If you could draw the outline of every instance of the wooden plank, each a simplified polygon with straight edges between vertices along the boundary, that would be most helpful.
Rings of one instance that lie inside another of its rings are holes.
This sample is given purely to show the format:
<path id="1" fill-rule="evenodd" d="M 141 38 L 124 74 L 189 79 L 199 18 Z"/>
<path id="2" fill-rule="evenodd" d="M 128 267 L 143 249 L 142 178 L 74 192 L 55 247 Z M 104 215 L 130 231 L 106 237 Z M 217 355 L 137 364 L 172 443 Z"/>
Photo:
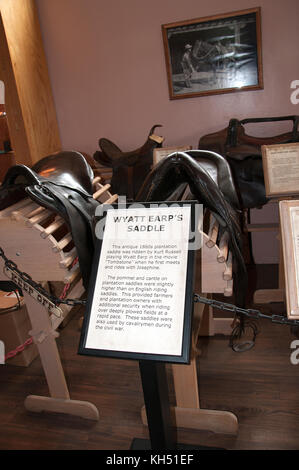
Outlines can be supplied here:
<path id="1" fill-rule="evenodd" d="M 33 217 L 27 219 L 26 224 L 28 226 L 32 226 L 35 224 L 39 224 L 45 221 L 51 217 L 53 216 L 53 212 L 52 212 L 49 210 L 45 209 Z"/>
<path id="2" fill-rule="evenodd" d="M 223 273 L 223 279 L 228 281 L 232 279 L 233 274 L 232 273 L 232 254 L 233 253 L 229 252 L 227 260 L 225 269 Z"/>
<path id="3" fill-rule="evenodd" d="M 264 304 L 274 302 L 284 302 L 285 300 L 285 289 L 260 289 L 256 291 L 255 290 L 253 301 L 256 304 Z"/>
<path id="4" fill-rule="evenodd" d="M 103 204 L 112 204 L 116 202 L 118 198 L 118 195 L 114 195 L 110 197 L 110 198 L 103 202 Z"/>
<path id="5" fill-rule="evenodd" d="M 259 224 L 248 224 L 246 228 L 247 231 L 250 232 L 258 232 L 271 231 L 275 231 L 279 230 L 279 224 L 277 223 L 267 223 L 263 224 L 261 223 Z"/>
<path id="6" fill-rule="evenodd" d="M 57 244 L 53 249 L 55 252 L 60 251 L 61 251 L 72 241 L 72 237 L 71 233 L 67 233 Z"/>
<path id="7" fill-rule="evenodd" d="M 210 247 L 207 246 L 207 241 L 209 241 L 208 235 L 202 232 L 203 236 L 202 253 L 202 271 L 201 292 L 206 293 L 224 293 L 225 289 L 227 289 L 227 280 L 224 279 L 224 273 L 226 269 L 226 263 L 220 263 L 216 260 L 220 254 L 219 246 L 215 245 Z"/>
<path id="8" fill-rule="evenodd" d="M 78 265 L 75 266 L 75 267 L 69 270 L 68 274 L 66 274 L 63 280 L 65 284 L 74 282 L 76 278 L 80 276 L 80 269 Z"/>
<path id="9" fill-rule="evenodd" d="M 58 280 L 63 281 L 65 276 L 66 271 L 59 268 L 59 263 L 62 259 L 61 253 L 53 253 L 53 246 L 57 242 L 50 234 L 47 239 L 41 239 L 39 226 L 27 227 L 23 220 L 13 220 L 9 218 L 0 218 L 0 245 L 4 248 L 6 256 L 16 262 L 20 270 L 28 273 L 36 281 L 45 281 Z M 30 247 L 34 247 L 34 252 Z"/>
<path id="10" fill-rule="evenodd" d="M 206 244 L 209 248 L 213 247 L 216 243 L 219 229 L 219 225 L 218 223 L 212 214 L 210 216 L 210 222 L 208 236 L 208 240 L 206 240 Z"/>
<path id="11" fill-rule="evenodd" d="M 233 294 L 233 280 L 228 280 L 227 283 L 226 287 L 224 288 L 224 292 L 223 292 L 225 297 L 231 297 Z"/>
<path id="12" fill-rule="evenodd" d="M 28 214 L 36 209 L 38 206 L 35 202 L 31 202 L 31 203 L 18 210 L 12 212 L 11 215 L 11 219 L 15 220 L 19 220 L 24 219 L 27 215 Z"/>
<path id="13" fill-rule="evenodd" d="M 0 218 L 9 217 L 11 216 L 12 212 L 20 209 L 23 207 L 32 203 L 32 200 L 28 198 L 26 198 L 0 211 Z"/>
<path id="14" fill-rule="evenodd" d="M 101 177 L 100 176 L 96 176 L 93 180 L 92 185 L 94 186 L 98 183 L 100 183 L 101 179 Z"/>
<path id="15" fill-rule="evenodd" d="M 59 216 L 57 216 L 52 224 L 51 224 L 40 233 L 41 237 L 44 238 L 45 238 L 52 234 L 58 229 L 64 225 L 65 223 L 64 219 L 63 219 Z"/>
<path id="16" fill-rule="evenodd" d="M 32 163 L 28 139 L 27 137 L 23 115 L 16 82 L 6 36 L 3 21 L 3 14 L 2 7 L 4 2 L 2 0 L 0 4 L 1 11 L 0 22 L 0 79 L 5 83 L 5 105 L 8 125 L 11 143 L 14 150 L 16 163 L 21 163 L 30 166 Z"/>
<path id="17" fill-rule="evenodd" d="M 52 93 L 37 12 L 34 0 L 0 0 L 0 7 L 2 20 L 0 24 L 0 64 L 1 74 L 0 78 L 4 81 L 6 88 L 6 109 L 10 134 L 13 148 L 15 152 L 16 162 L 30 165 L 45 156 L 61 149 L 61 145 Z"/>
<path id="18" fill-rule="evenodd" d="M 109 185 L 111 184 L 107 184 L 103 186 L 93 194 L 93 198 L 96 200 L 98 200 L 100 196 L 104 194 L 105 192 L 109 190 L 111 186 Z"/>
<path id="19" fill-rule="evenodd" d="M 217 261 L 221 263 L 223 263 L 227 260 L 228 256 L 228 234 L 226 231 L 222 236 L 219 243 L 219 248 L 220 252 L 217 257 Z"/>
<path id="20" fill-rule="evenodd" d="M 68 253 L 65 253 L 65 258 L 59 263 L 60 267 L 65 268 L 67 268 L 71 266 L 77 256 L 77 251 L 75 247 Z"/>

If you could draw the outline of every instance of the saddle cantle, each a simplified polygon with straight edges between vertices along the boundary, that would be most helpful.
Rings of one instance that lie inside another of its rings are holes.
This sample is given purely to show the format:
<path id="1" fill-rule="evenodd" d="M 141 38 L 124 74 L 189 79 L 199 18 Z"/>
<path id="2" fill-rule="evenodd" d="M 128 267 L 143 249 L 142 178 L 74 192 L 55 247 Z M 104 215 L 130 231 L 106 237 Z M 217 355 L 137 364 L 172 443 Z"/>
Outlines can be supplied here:
<path id="1" fill-rule="evenodd" d="M 202 150 L 191 150 L 186 152 L 189 156 L 195 159 L 200 165 L 204 169 L 215 182 L 223 194 L 225 198 L 230 204 L 234 208 L 237 210 L 240 209 L 240 206 L 238 197 L 234 182 L 233 176 L 229 165 L 226 159 L 221 155 L 215 152 Z"/>
<path id="2" fill-rule="evenodd" d="M 78 191 L 87 192 L 89 195 L 92 194 L 92 182 L 94 177 L 94 173 L 91 167 L 83 155 L 72 151 L 64 151 L 56 154 L 50 155 L 44 158 L 33 165 L 32 170 L 39 175 L 39 178 L 51 179 L 52 182 L 58 185 L 67 186 Z"/>
<path id="3" fill-rule="evenodd" d="M 101 150 L 94 153 L 93 158 L 102 165 L 112 168 L 111 191 L 126 196 L 130 199 L 134 199 L 144 180 L 150 171 L 153 163 L 153 152 L 155 148 L 162 147 L 163 138 L 154 134 L 154 129 L 161 125 L 154 125 L 151 129 L 145 143 L 137 149 L 127 152 L 123 152 L 116 144 L 105 138 L 99 139 L 99 146 Z"/>
<path id="4" fill-rule="evenodd" d="M 224 195 L 218 184 L 217 179 L 218 175 L 215 176 L 215 169 L 208 169 L 207 160 L 211 156 L 211 161 L 218 162 L 218 168 L 226 168 L 229 173 L 229 168 L 227 162 L 223 162 L 224 158 L 208 152 L 194 151 L 177 152 L 170 155 L 159 162 L 153 169 L 146 179 L 136 198 L 136 201 L 161 201 L 169 199 L 173 200 L 173 195 L 176 190 L 181 188 L 183 183 L 187 183 L 196 200 L 211 211 L 220 224 L 222 234 L 225 230 L 229 236 L 229 246 L 232 252 L 235 265 L 234 276 L 234 292 L 236 303 L 240 306 L 244 307 L 247 288 L 247 271 L 242 253 L 242 236 L 240 210 L 234 207 Z"/>
<path id="5" fill-rule="evenodd" d="M 228 161 L 232 171 L 236 187 L 238 191 L 240 203 L 242 208 L 252 208 L 262 206 L 268 202 L 265 192 L 261 147 L 263 145 L 281 144 L 295 142 L 299 142 L 299 134 L 298 130 L 299 116 L 291 116 L 260 118 L 255 118 L 245 119 L 240 121 L 234 118 L 229 121 L 228 127 L 220 131 L 206 135 L 200 138 L 198 148 L 217 152 L 224 156 Z M 270 137 L 253 137 L 245 133 L 244 125 L 250 123 L 258 123 L 280 121 L 286 121 L 289 120 L 293 122 L 293 127 L 292 131 Z"/>
<path id="6" fill-rule="evenodd" d="M 60 215 L 65 221 L 71 232 L 74 244 L 77 250 L 79 263 L 84 286 L 87 289 L 90 274 L 95 241 L 93 228 L 94 222 L 95 210 L 99 203 L 92 198 L 92 190 L 93 171 L 84 158 L 79 152 L 71 151 L 64 151 L 45 157 L 30 168 L 24 165 L 15 165 L 9 169 L 0 188 L 0 211 L 28 196 L 40 205 L 49 209 Z"/>

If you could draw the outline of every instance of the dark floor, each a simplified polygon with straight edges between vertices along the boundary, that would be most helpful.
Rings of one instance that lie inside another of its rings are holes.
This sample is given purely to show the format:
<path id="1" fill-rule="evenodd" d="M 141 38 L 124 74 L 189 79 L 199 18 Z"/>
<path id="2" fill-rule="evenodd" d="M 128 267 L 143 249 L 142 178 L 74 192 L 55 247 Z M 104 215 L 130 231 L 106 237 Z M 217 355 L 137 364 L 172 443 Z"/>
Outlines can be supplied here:
<path id="1" fill-rule="evenodd" d="M 7 364 L 0 367 L 0 449 L 38 449 L 57 450 L 90 449 L 121 450 L 129 449 L 133 438 L 148 438 L 148 430 L 141 422 L 140 411 L 143 404 L 143 397 L 137 362 L 81 356 L 77 354 L 79 338 L 78 319 L 81 315 L 80 310 L 61 332 L 57 341 L 72 399 L 88 401 L 96 405 L 100 413 L 100 421 L 94 422 L 66 415 L 29 413 L 24 409 L 23 401 L 28 394 L 49 395 L 39 357 L 28 367 L 18 367 Z M 221 336 L 201 339 L 202 355 L 200 359 L 200 395 L 202 408 L 232 411 L 239 418 L 239 432 L 235 437 L 207 432 L 178 429 L 178 442 L 196 445 L 216 446 L 229 449 L 299 449 L 299 366 L 292 365 L 290 361 L 292 335 L 288 326 L 276 325 L 263 319 L 260 323 L 261 330 L 253 349 L 244 353 L 235 353 L 228 346 L 228 339 Z M 274 266 L 263 267 L 259 280 L 270 288 L 276 281 L 276 271 Z M 267 313 L 283 311 L 283 305 L 273 304 L 265 309 Z"/>

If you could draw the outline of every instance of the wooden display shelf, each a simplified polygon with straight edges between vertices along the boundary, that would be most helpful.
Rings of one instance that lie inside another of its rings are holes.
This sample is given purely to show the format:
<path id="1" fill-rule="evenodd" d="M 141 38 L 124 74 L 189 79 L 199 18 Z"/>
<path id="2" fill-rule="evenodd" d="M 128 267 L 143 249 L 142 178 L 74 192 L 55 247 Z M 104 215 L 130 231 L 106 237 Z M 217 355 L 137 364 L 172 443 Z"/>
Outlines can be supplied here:
<path id="1" fill-rule="evenodd" d="M 31 200 L 26 198 L 0 212 L 0 244 L 7 258 L 15 262 L 20 270 L 29 274 L 36 283 L 58 281 L 64 285 L 70 283 L 70 290 L 66 298 L 80 298 L 84 292 L 81 276 L 78 264 L 73 265 L 77 256 L 68 228 L 64 221 L 54 213 L 40 206 Z M 50 397 L 30 395 L 25 399 L 25 408 L 31 411 L 50 411 L 75 415 L 88 419 L 99 420 L 99 414 L 97 408 L 91 403 L 70 399 L 69 393 L 58 349 L 56 343 L 56 339 L 59 335 L 57 329 L 70 313 L 71 307 L 67 305 L 59 305 L 60 314 L 49 312 L 46 306 L 22 289 L 31 325 L 29 333 L 38 350 L 50 392 Z M 112 196 L 107 185 L 104 191 L 100 191 L 102 187 L 98 178 L 93 182 L 94 193 L 100 192 L 101 202 L 108 203 L 118 197 Z M 1 268 L 0 270 L 0 279 L 7 280 Z M 4 265 L 2 257 L 0 262 L 3 269 Z"/>

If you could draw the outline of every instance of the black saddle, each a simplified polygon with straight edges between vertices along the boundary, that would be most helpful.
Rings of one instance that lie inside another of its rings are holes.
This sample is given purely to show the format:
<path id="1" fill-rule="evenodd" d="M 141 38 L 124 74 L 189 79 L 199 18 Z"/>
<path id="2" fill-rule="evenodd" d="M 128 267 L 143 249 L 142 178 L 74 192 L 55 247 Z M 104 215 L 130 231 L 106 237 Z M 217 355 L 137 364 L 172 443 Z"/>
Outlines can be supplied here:
<path id="1" fill-rule="evenodd" d="M 222 181 L 221 169 L 230 176 L 228 164 L 223 162 L 222 157 L 211 152 L 189 151 L 187 152 L 176 152 L 161 160 L 153 169 L 145 181 L 137 196 L 135 201 L 161 201 L 169 199 L 173 200 L 173 193 L 181 190 L 183 184 L 188 184 L 192 194 L 198 202 L 202 204 L 211 211 L 220 224 L 220 234 L 227 232 L 229 236 L 229 246 L 233 254 L 234 266 L 234 292 L 236 304 L 244 308 L 247 289 L 247 271 L 242 252 L 241 211 L 234 207 L 233 203 L 237 203 L 236 194 L 232 194 L 234 190 L 233 181 L 229 190 L 230 184 L 226 178 Z M 207 162 L 209 158 L 214 164 L 214 176 L 207 169 Z M 220 184 L 216 181 L 219 176 Z M 219 188 L 222 183 L 222 190 Z M 218 174 L 215 173 L 216 167 Z"/>
<path id="2" fill-rule="evenodd" d="M 0 188 L 0 211 L 27 196 L 42 206 L 48 208 L 61 216 L 69 227 L 78 256 L 84 287 L 87 288 L 90 274 L 95 241 L 94 236 L 94 222 L 95 210 L 99 203 L 92 198 L 92 190 L 93 171 L 81 153 L 71 151 L 63 151 L 43 158 L 30 168 L 24 165 L 15 165 L 9 169 Z"/>
<path id="3" fill-rule="evenodd" d="M 225 198 L 230 204 L 234 208 L 237 210 L 240 209 L 239 199 L 235 185 L 233 175 L 230 166 L 225 158 L 221 155 L 215 152 L 202 150 L 192 150 L 185 152 L 185 153 L 197 161 L 200 165 L 209 175 L 217 185 L 220 190 Z"/>
<path id="4" fill-rule="evenodd" d="M 153 161 L 153 152 L 155 148 L 161 147 L 163 139 L 154 135 L 154 129 L 161 125 L 154 125 L 151 129 L 145 143 L 140 147 L 132 151 L 124 152 L 115 144 L 106 138 L 99 139 L 99 146 L 101 150 L 94 153 L 93 158 L 102 165 L 112 168 L 111 191 L 121 195 L 125 195 L 130 199 L 134 199 L 144 180 L 150 171 Z"/>

